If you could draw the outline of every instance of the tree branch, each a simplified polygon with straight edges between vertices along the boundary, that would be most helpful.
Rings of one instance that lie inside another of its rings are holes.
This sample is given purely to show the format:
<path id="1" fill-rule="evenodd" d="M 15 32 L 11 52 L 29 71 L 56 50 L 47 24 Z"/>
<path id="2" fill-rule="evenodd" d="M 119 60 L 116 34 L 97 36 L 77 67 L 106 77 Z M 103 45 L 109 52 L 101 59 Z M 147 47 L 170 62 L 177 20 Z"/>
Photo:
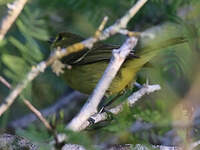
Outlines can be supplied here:
<path id="1" fill-rule="evenodd" d="M 159 90 L 162 88 L 158 85 L 144 85 L 143 88 L 142 88 L 138 91 L 134 93 L 130 96 L 129 95 L 128 99 L 124 102 L 115 107 L 108 110 L 107 111 L 107 112 L 100 113 L 97 113 L 92 116 L 91 115 L 91 119 L 95 122 L 93 123 L 97 123 L 105 120 L 108 118 L 108 113 L 106 113 L 109 112 L 111 113 L 116 115 L 116 114 L 120 113 L 123 109 L 124 104 L 128 104 L 129 107 L 130 105 L 130 107 L 134 105 L 136 101 L 137 101 L 143 96 L 146 94 L 148 94 Z M 90 124 L 90 122 L 88 120 L 86 121 L 80 126 L 79 130 L 83 130 L 89 126 Z"/>
<path id="2" fill-rule="evenodd" d="M 53 129 L 46 119 L 44 118 L 40 111 L 37 110 L 28 100 L 24 99 L 23 101 L 28 108 L 37 116 L 48 130 L 53 131 Z"/>
<path id="3" fill-rule="evenodd" d="M 11 87 L 11 86 L 1 75 L 0 77 L 0 82 L 4 84 L 4 85 L 10 89 Z"/>
<path id="4" fill-rule="evenodd" d="M 27 1 L 28 0 L 16 0 L 12 3 L 14 4 L 8 4 L 7 7 L 8 5 L 8 10 L 7 14 L 2 20 L 0 24 L 0 41 L 3 40 L 3 39 L 10 28 L 15 21 L 17 17 L 18 17 L 25 5 Z"/>

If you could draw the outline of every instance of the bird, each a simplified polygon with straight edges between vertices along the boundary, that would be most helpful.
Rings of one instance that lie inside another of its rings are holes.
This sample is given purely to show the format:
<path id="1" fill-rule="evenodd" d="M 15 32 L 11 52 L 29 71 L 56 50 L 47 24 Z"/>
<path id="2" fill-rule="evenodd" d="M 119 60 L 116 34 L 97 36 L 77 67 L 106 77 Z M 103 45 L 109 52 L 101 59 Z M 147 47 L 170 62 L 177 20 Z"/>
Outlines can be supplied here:
<path id="1" fill-rule="evenodd" d="M 91 49 L 85 48 L 79 52 L 73 53 L 69 55 L 62 58 L 61 63 L 67 66 L 72 66 L 69 68 L 65 67 L 64 72 L 60 76 L 66 81 L 67 85 L 73 89 L 86 94 L 91 94 L 96 85 L 103 74 L 112 56 L 112 49 L 117 49 L 121 46 L 117 45 L 108 44 L 101 42 L 97 42 Z M 120 93 L 126 89 L 131 88 L 134 82 L 136 82 L 136 76 L 140 69 L 149 63 L 149 61 L 165 49 L 170 46 L 181 44 L 187 42 L 187 39 L 183 36 L 180 36 L 165 40 L 155 44 L 149 44 L 146 46 L 137 46 L 136 51 L 130 53 L 116 75 L 107 91 L 106 90 L 106 95 L 112 95 Z M 76 34 L 69 32 L 62 32 L 58 33 L 56 37 L 48 41 L 51 45 L 52 49 L 59 47 L 61 48 L 65 48 L 75 43 L 85 40 L 84 38 Z"/>

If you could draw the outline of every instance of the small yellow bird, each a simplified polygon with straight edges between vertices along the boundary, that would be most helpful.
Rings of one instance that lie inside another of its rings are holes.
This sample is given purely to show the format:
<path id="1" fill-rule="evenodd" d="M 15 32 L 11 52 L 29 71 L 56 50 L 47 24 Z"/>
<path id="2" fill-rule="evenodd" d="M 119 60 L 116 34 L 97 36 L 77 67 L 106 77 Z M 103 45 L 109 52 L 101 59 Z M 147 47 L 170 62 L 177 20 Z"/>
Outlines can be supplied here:
<path id="1" fill-rule="evenodd" d="M 85 49 L 79 52 L 71 54 L 65 57 L 61 60 L 63 64 L 69 65 L 73 68 L 69 69 L 65 69 L 62 75 L 63 78 L 71 88 L 72 88 L 86 94 L 90 94 L 93 90 L 101 77 L 107 66 L 111 57 L 113 49 L 119 48 L 119 46 L 111 45 L 100 42 L 96 43 L 92 49 Z M 124 89 L 128 87 L 134 83 L 136 79 L 136 73 L 147 63 L 163 49 L 170 46 L 183 43 L 187 41 L 184 37 L 177 37 L 155 44 L 153 44 L 136 50 L 134 55 L 130 54 L 127 58 L 124 63 L 121 67 L 106 93 L 106 94 L 110 95 L 120 93 Z M 52 46 L 54 48 L 59 47 L 64 48 L 70 45 L 84 40 L 82 37 L 68 32 L 62 32 L 57 35 L 55 39 L 51 40 Z"/>

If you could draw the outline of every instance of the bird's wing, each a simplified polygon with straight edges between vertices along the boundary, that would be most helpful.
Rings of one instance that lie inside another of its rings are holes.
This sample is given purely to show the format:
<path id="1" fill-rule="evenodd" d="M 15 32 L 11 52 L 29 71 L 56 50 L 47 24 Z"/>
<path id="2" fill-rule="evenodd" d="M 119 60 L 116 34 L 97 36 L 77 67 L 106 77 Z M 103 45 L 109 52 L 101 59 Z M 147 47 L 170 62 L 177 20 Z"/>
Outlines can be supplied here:
<path id="1" fill-rule="evenodd" d="M 75 58 L 72 62 L 72 65 L 82 65 L 94 63 L 101 61 L 109 61 L 112 55 L 112 50 L 120 47 L 118 46 L 112 45 L 100 43 L 96 43 L 92 49 L 88 49 L 83 51 L 80 55 L 80 56 Z"/>

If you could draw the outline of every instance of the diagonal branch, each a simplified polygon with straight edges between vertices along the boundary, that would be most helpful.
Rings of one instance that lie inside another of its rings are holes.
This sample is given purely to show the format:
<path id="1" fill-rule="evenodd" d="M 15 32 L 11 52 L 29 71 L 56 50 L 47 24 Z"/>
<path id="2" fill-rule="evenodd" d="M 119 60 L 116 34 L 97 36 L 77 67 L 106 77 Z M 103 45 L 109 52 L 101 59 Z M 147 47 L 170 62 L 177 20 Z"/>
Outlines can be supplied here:
<path id="1" fill-rule="evenodd" d="M 11 87 L 11 86 L 1 75 L 0 77 L 0 82 L 4 84 L 4 85 L 10 89 Z"/>
<path id="2" fill-rule="evenodd" d="M 28 108 L 39 118 L 44 125 L 49 131 L 53 131 L 53 129 L 46 119 L 43 117 L 42 113 L 35 108 L 28 100 L 24 99 L 23 100 L 23 101 Z"/>
<path id="3" fill-rule="evenodd" d="M 48 122 L 43 116 L 41 112 L 36 109 L 29 101 L 24 98 L 23 99 L 22 97 L 23 101 L 28 108 L 37 116 L 48 130 L 53 132 L 53 129 Z M 0 76 L 0 82 L 1 82 L 10 89 L 12 88 L 12 87 L 9 82 L 7 82 L 4 78 Z"/>
<path id="4" fill-rule="evenodd" d="M 18 17 L 25 5 L 27 1 L 28 0 L 16 0 L 11 4 L 9 4 L 7 5 L 9 9 L 8 10 L 7 14 L 2 20 L 0 23 L 0 41 L 3 40 L 3 39 L 10 28 L 15 21 L 17 17 Z"/>
<path id="5" fill-rule="evenodd" d="M 134 93 L 130 96 L 128 98 L 126 101 L 120 104 L 115 107 L 110 109 L 105 112 L 99 113 L 94 114 L 91 118 L 95 124 L 102 121 L 106 120 L 108 117 L 109 116 L 107 112 L 109 112 L 116 115 L 117 114 L 119 114 L 123 109 L 124 104 L 128 104 L 128 106 L 133 106 L 139 99 L 146 94 L 148 94 L 152 93 L 161 89 L 162 88 L 158 85 L 144 85 L 141 89 Z M 88 119 L 87 121 L 83 123 L 79 129 L 79 130 L 83 130 L 89 126 L 90 125 L 90 121 Z"/>

